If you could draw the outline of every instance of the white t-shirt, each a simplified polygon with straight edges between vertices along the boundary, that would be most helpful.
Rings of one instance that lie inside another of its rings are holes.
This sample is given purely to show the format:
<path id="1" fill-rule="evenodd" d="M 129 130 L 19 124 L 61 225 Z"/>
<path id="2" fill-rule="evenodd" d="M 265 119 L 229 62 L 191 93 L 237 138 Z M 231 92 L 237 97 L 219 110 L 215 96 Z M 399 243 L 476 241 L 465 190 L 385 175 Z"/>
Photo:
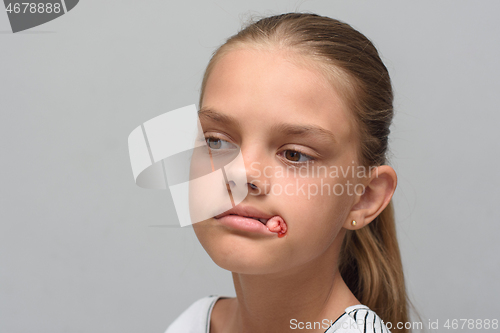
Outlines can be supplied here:
<path id="1" fill-rule="evenodd" d="M 343 314 L 333 322 L 326 319 L 315 324 L 313 321 L 309 323 L 305 322 L 290 321 L 290 329 L 299 332 L 303 329 L 321 328 L 325 329 L 324 333 L 391 333 L 379 316 L 365 305 L 359 304 L 346 308 Z M 210 333 L 210 320 L 212 310 L 217 300 L 221 298 L 229 298 L 224 296 L 211 295 L 198 300 L 189 307 L 168 327 L 165 333 Z"/>

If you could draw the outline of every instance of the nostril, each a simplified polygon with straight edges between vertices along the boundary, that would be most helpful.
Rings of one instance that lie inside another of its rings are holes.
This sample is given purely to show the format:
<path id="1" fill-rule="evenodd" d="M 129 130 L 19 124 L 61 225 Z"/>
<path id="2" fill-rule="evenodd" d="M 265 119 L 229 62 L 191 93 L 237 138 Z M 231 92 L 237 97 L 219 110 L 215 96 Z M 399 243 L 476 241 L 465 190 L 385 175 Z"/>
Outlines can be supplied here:
<path id="1" fill-rule="evenodd" d="M 229 180 L 229 186 L 232 188 L 236 186 L 235 182 L 231 180 L 230 182 Z"/>
<path id="2" fill-rule="evenodd" d="M 249 186 L 253 189 L 257 189 L 257 186 L 251 183 L 246 183 L 249 185 L 251 185 Z"/>

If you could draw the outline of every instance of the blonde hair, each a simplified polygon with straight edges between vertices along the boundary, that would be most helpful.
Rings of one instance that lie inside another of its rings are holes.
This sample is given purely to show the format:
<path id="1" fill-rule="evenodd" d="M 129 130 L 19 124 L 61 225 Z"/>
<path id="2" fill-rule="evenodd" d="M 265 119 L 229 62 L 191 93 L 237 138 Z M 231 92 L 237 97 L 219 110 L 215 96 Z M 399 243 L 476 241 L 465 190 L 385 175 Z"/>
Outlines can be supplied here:
<path id="1" fill-rule="evenodd" d="M 393 93 L 388 71 L 381 60 L 375 47 L 366 37 L 347 24 L 331 18 L 309 13 L 288 13 L 264 18 L 249 24 L 239 32 L 230 38 L 215 51 L 207 67 L 203 78 L 199 103 L 201 108 L 206 84 L 213 67 L 226 53 L 240 47 L 250 47 L 260 49 L 278 48 L 303 57 L 322 70 L 337 90 L 346 104 L 352 112 L 361 146 L 358 152 L 358 159 L 363 166 L 386 164 L 389 129 L 393 115 Z M 411 332 L 407 329 L 398 330 L 395 326 L 399 322 L 407 323 L 409 302 L 406 292 L 400 254 L 396 234 L 392 199 L 388 206 L 367 226 L 356 231 L 348 230 L 344 239 L 340 256 L 339 270 L 344 280 L 358 300 L 372 309 L 386 322 L 391 322 L 395 332 Z"/>

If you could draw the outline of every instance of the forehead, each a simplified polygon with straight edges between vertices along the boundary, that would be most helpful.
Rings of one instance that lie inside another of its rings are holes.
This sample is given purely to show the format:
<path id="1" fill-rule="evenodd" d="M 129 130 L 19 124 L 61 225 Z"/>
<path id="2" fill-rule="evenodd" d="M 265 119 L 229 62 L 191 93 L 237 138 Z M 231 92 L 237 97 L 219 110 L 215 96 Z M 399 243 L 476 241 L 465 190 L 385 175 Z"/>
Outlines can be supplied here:
<path id="1" fill-rule="evenodd" d="M 215 65 L 207 81 L 201 107 L 213 108 L 241 119 L 245 124 L 259 119 L 261 123 L 283 122 L 301 123 L 321 126 L 333 132 L 342 140 L 350 140 L 353 135 L 351 116 L 334 87 L 322 73 L 312 65 L 311 61 L 285 50 L 261 50 L 248 48 L 229 51 Z"/>

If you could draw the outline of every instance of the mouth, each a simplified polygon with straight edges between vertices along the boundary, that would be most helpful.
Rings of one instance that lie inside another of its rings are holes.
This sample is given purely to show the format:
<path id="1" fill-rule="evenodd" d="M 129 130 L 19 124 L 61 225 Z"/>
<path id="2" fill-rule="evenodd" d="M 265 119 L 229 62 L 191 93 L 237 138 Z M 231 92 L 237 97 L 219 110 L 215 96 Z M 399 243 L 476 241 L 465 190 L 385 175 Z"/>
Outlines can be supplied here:
<path id="1" fill-rule="evenodd" d="M 230 215 L 235 215 L 243 217 L 257 220 L 264 224 L 271 218 L 275 215 L 267 214 L 261 211 L 256 208 L 249 206 L 245 206 L 237 205 L 231 209 L 214 217 L 217 219 L 219 219 L 225 216 Z"/>
<path id="2" fill-rule="evenodd" d="M 277 233 L 279 237 L 284 237 L 288 229 L 287 224 L 281 216 L 277 215 L 272 215 L 264 213 L 251 206 L 236 206 L 231 209 L 214 217 L 217 220 L 233 228 L 249 230 L 250 231 L 257 231 L 264 234 L 273 233 Z M 258 221 L 259 223 L 251 222 L 253 221 Z"/>
<path id="3" fill-rule="evenodd" d="M 237 214 L 228 214 L 221 216 L 221 217 L 229 215 L 238 216 L 239 216 L 256 220 L 260 222 L 265 225 L 269 219 L 270 218 L 259 218 L 251 216 L 244 216 Z M 218 217 L 214 217 L 217 219 L 218 219 Z"/>

